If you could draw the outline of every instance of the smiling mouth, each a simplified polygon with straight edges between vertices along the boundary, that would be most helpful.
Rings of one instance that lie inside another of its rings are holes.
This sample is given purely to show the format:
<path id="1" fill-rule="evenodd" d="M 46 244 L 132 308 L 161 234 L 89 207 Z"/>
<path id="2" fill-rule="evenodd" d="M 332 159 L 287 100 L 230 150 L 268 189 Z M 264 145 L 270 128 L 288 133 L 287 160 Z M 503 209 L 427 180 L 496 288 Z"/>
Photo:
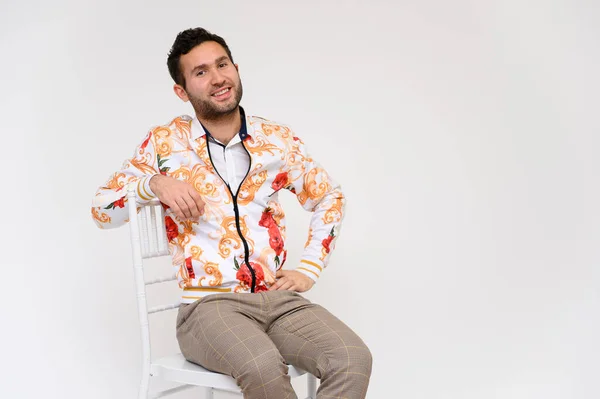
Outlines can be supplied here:
<path id="1" fill-rule="evenodd" d="M 227 93 L 232 89 L 230 88 L 225 88 L 211 95 L 214 97 L 218 97 L 223 95 Z"/>

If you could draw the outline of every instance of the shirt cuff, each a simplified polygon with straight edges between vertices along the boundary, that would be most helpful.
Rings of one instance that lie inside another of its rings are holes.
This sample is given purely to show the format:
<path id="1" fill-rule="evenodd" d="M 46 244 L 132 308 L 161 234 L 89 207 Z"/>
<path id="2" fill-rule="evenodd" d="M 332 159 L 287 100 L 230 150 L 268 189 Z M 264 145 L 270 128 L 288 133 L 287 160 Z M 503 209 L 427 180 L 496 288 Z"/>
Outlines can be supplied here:
<path id="1" fill-rule="evenodd" d="M 320 274 L 323 270 L 323 266 L 321 262 L 314 262 L 309 260 L 303 259 L 301 261 L 301 265 L 296 268 L 297 271 L 304 274 L 309 277 L 316 282 L 320 276 Z"/>
<path id="2" fill-rule="evenodd" d="M 155 175 L 148 175 L 140 178 L 137 183 L 136 192 L 138 198 L 143 202 L 150 201 L 156 198 L 156 196 L 150 187 L 150 180 Z"/>

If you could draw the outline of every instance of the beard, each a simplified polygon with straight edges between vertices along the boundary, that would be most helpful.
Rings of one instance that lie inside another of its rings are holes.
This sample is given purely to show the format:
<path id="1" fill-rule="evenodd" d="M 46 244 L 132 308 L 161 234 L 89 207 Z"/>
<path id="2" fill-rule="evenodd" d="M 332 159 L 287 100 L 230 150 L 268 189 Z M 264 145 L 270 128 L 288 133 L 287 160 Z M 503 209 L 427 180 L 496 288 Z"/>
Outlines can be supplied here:
<path id="1" fill-rule="evenodd" d="M 188 92 L 188 97 L 197 115 L 198 115 L 207 120 L 217 120 L 223 117 L 234 113 L 239 105 L 243 94 L 243 89 L 240 79 L 236 84 L 231 85 L 231 89 L 234 93 L 234 96 L 227 103 L 221 104 L 215 103 L 210 99 L 206 99 L 194 96 Z"/>

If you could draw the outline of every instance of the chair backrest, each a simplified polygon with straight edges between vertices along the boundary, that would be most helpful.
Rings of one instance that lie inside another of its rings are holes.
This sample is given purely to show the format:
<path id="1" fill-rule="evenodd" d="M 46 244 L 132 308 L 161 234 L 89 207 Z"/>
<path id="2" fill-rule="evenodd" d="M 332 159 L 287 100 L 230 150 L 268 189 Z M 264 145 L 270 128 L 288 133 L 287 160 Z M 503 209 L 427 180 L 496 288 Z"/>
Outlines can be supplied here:
<path id="1" fill-rule="evenodd" d="M 130 231 L 135 283 L 138 302 L 138 310 L 140 322 L 143 352 L 143 363 L 144 373 L 149 373 L 151 354 L 148 314 L 178 308 L 180 302 L 148 308 L 146 300 L 146 286 L 153 284 L 176 280 L 176 275 L 174 274 L 146 280 L 144 276 L 143 259 L 161 257 L 169 255 L 168 244 L 164 222 L 164 213 L 161 203 L 157 200 L 144 204 L 138 204 L 136 200 L 135 188 L 130 188 L 127 193 Z"/>

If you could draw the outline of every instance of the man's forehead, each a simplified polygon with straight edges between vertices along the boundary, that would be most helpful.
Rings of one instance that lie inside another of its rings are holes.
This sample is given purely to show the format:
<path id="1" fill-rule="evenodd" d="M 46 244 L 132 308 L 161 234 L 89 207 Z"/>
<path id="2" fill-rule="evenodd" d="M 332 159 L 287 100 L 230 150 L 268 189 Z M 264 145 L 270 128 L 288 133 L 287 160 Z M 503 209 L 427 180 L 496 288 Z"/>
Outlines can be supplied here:
<path id="1" fill-rule="evenodd" d="M 204 64 L 208 65 L 220 60 L 224 57 L 229 58 L 227 53 L 222 46 L 215 42 L 205 42 L 195 47 L 188 53 L 181 56 L 181 60 L 186 65 L 191 68 Z"/>

